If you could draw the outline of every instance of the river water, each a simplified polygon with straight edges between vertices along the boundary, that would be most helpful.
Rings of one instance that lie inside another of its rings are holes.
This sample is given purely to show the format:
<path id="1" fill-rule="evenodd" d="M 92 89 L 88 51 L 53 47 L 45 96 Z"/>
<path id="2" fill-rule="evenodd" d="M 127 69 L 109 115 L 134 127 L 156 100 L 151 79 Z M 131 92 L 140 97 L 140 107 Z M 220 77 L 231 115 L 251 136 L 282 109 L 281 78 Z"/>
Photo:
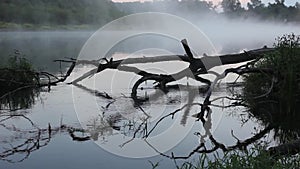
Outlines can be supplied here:
<path id="1" fill-rule="evenodd" d="M 124 73 L 113 70 L 107 70 L 85 80 L 78 86 L 62 83 L 57 86 L 53 86 L 50 91 L 44 90 L 35 91 L 31 94 L 25 93 L 28 104 L 16 103 L 21 109 L 13 111 L 1 110 L 0 121 L 1 128 L 0 141 L 0 168 L 12 169 L 43 168 L 49 169 L 58 168 L 128 168 L 132 169 L 151 168 L 151 163 L 159 163 L 159 168 L 175 168 L 175 161 L 165 156 L 173 157 L 187 156 L 198 146 L 203 142 L 208 150 L 214 146 L 209 137 L 213 136 L 215 140 L 227 146 L 236 145 L 237 139 L 244 140 L 252 137 L 266 127 L 257 119 L 251 116 L 244 107 L 235 107 L 227 108 L 221 107 L 234 102 L 222 98 L 214 102 L 215 106 L 211 106 L 211 112 L 205 115 L 205 124 L 194 117 L 200 110 L 200 105 L 190 103 L 203 103 L 205 94 L 198 94 L 198 83 L 190 79 L 184 79 L 180 81 L 182 85 L 177 89 L 164 93 L 157 89 L 153 89 L 153 84 L 149 82 L 142 84 L 143 89 L 139 89 L 138 95 L 148 97 L 149 101 L 137 108 L 130 97 L 131 89 L 138 76 L 130 73 Z M 19 53 L 30 60 L 36 69 L 58 73 L 61 68 L 52 60 L 67 57 L 77 58 L 82 47 L 93 32 L 0 32 L 0 43 L 1 59 L 5 60 L 11 55 Z M 174 72 L 187 66 L 178 62 L 151 64 L 141 68 L 157 73 Z M 108 54 L 112 58 L 119 59 L 125 57 L 145 57 L 141 53 L 127 54 L 138 49 L 121 45 Z M 213 92 L 212 98 L 231 96 L 233 92 L 239 92 L 239 87 L 233 88 L 226 86 L 230 79 L 219 84 Z M 85 66 L 78 66 L 67 80 L 69 82 L 95 67 L 86 64 Z M 271 130 L 261 140 L 268 141 L 270 146 L 277 143 L 274 139 L 274 135 Z M 113 99 L 104 98 L 95 94 L 95 90 L 109 94 Z M 199 154 L 195 153 L 187 161 L 197 159 Z M 73 133 L 78 138 L 91 138 L 84 140 L 77 140 L 71 137 Z M 169 46 L 173 53 L 178 52 L 176 47 Z M 12 93 L 10 97 L 24 97 L 20 95 Z M 63 72 L 69 65 L 65 63 L 62 68 Z M 153 55 L 160 54 L 161 50 L 156 50 Z M 156 47 L 167 43 L 161 42 L 162 44 L 154 43 Z M 213 153 L 208 153 L 209 158 L 213 159 Z M 174 112 L 174 116 L 163 117 Z M 176 160 L 179 164 L 187 160 Z M 141 43 L 139 48 L 145 48 Z M 158 37 L 149 37 L 153 40 Z M 149 54 L 149 50 L 143 53 Z M 85 129 L 83 131 L 74 129 Z"/>

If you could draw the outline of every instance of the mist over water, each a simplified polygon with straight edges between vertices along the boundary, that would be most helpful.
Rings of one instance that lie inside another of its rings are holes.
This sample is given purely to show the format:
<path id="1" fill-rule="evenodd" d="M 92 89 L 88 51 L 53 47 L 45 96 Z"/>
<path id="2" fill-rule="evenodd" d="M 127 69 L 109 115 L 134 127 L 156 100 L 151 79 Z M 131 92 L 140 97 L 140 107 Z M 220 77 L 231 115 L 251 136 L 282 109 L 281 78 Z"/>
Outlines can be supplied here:
<path id="1" fill-rule="evenodd" d="M 151 2 L 140 3 L 136 2 L 130 3 L 116 3 L 116 6 L 122 11 L 137 14 L 141 12 L 159 12 L 174 15 L 186 20 L 200 29 L 214 45 L 216 49 L 216 53 L 225 53 L 240 52 L 241 50 L 248 49 L 260 48 L 266 45 L 272 47 L 276 37 L 291 33 L 300 34 L 300 26 L 299 22 L 288 22 L 288 13 L 283 17 L 287 18 L 275 18 L 283 15 L 280 10 L 273 15 L 274 11 L 270 10 L 266 12 L 272 12 L 267 18 L 263 19 L 248 11 L 248 13 L 241 13 L 240 16 L 236 10 L 234 17 L 231 17 L 229 12 L 228 16 L 220 11 L 214 9 L 210 4 L 204 1 L 199 2 L 169 1 L 157 1 Z M 180 29 L 174 25 L 169 24 L 168 20 L 157 26 L 155 18 L 154 20 L 146 23 L 147 26 L 152 26 L 157 28 L 173 30 Z M 280 8 L 281 6 L 271 1 L 270 4 L 265 4 L 265 6 L 276 5 Z M 294 17 L 298 17 L 299 13 L 295 13 Z M 287 6 L 292 4 L 283 4 Z M 125 29 L 128 27 L 124 24 Z M 221 8 L 220 4 L 217 8 Z M 245 10 L 249 10 L 246 6 Z"/>
<path id="2" fill-rule="evenodd" d="M 239 52 L 242 50 L 248 50 L 262 47 L 266 45 L 271 48 L 275 42 L 275 38 L 284 34 L 289 34 L 291 33 L 300 34 L 300 28 L 299 24 L 272 22 L 260 21 L 256 20 L 226 19 L 225 18 L 211 19 L 208 18 L 201 21 L 195 21 L 195 23 L 207 36 L 212 42 L 215 46 L 219 53 L 228 53 Z"/>
<path id="3" fill-rule="evenodd" d="M 263 47 L 264 46 L 272 47 L 276 37 L 291 33 L 300 34 L 300 28 L 299 24 L 293 23 L 278 22 L 274 21 L 270 22 L 256 19 L 230 19 L 225 16 L 202 12 L 198 13 L 186 11 L 176 11 L 171 8 L 166 10 L 172 14 L 165 14 L 180 18 L 179 20 L 190 23 L 210 41 L 214 47 L 214 50 L 209 49 L 199 43 L 203 39 L 197 39 L 197 36 L 184 36 L 194 34 L 194 32 L 185 31 L 180 38 L 169 37 L 160 34 L 148 33 L 130 36 L 116 44 L 104 54 L 99 53 L 98 57 L 110 57 L 117 53 L 133 53 L 142 50 L 152 48 L 165 50 L 174 54 L 185 54 L 180 41 L 182 39 L 187 38 L 190 46 L 197 51 L 197 55 L 201 55 L 204 53 L 211 55 L 234 53 Z M 86 42 L 93 34 L 97 30 L 81 31 L 57 31 L 28 31 L 0 32 L 0 41 L 1 57 L 6 58 L 17 50 L 19 51 L 27 58 L 38 68 L 54 71 L 57 68 L 53 66 L 52 60 L 67 57 L 77 58 L 80 51 Z M 155 30 L 171 34 L 181 29 L 176 22 L 171 21 L 167 18 L 156 18 L 154 19 L 140 18 L 134 22 L 127 22 L 123 18 L 124 22 L 108 28 L 102 27 L 98 29 L 105 29 L 106 33 L 101 39 L 94 44 L 96 49 L 107 42 L 110 38 L 119 34 L 129 34 L 134 31 L 146 32 L 150 30 Z M 164 7 L 155 6 L 162 9 L 154 9 L 153 11 L 162 11 Z M 136 13 L 135 15 L 140 15 L 140 13 Z"/>
<path id="4" fill-rule="evenodd" d="M 288 23 L 265 22 L 254 20 L 244 20 L 220 18 L 215 18 L 203 17 L 196 20 L 187 20 L 203 33 L 216 49 L 214 50 L 207 48 L 199 43 L 202 39 L 197 39 L 197 36 L 185 37 L 183 32 L 182 39 L 187 38 L 189 44 L 193 49 L 198 48 L 197 52 L 200 57 L 204 53 L 211 55 L 234 53 L 242 52 L 244 50 L 248 50 L 260 48 L 266 45 L 272 47 L 276 37 L 290 33 L 300 34 L 300 29 L 299 25 Z M 94 31 L 52 31 L 44 32 L 35 31 L 31 32 L 0 32 L 0 41 L 1 57 L 5 60 L 17 50 L 21 52 L 37 69 L 54 72 L 59 70 L 58 64 L 52 61 L 56 59 L 63 59 L 67 57 L 77 58 L 82 48 L 88 39 L 93 35 Z M 185 53 L 179 39 L 175 39 L 157 34 L 143 34 L 129 37 L 118 43 L 104 55 L 99 52 L 95 57 L 116 57 L 118 53 L 122 53 L 129 54 L 137 52 L 141 55 L 136 57 L 151 56 L 149 52 L 143 54 L 143 52 L 138 52 L 147 49 L 161 49 L 168 52 L 160 54 L 183 54 Z M 107 34 L 95 44 L 95 48 L 100 48 L 101 44 L 106 43 L 108 38 L 120 33 L 128 34 L 126 32 L 136 29 L 142 30 L 145 28 L 140 28 L 124 24 L 112 30 L 106 30 Z M 171 22 L 165 21 L 166 25 L 154 25 L 158 23 L 154 21 L 151 23 L 138 23 L 137 25 L 142 25 L 146 27 L 151 25 L 153 29 L 162 30 L 169 32 L 179 29 L 174 25 L 167 25 Z M 159 53 L 154 53 L 158 55 Z"/>
<path id="5" fill-rule="evenodd" d="M 92 33 L 92 32 L 81 31 L 77 32 L 71 31 L 15 31 L 11 32 L 0 32 L 0 47 L 2 63 L 4 65 L 9 57 L 14 56 L 18 53 L 18 56 L 24 57 L 28 59 L 31 64 L 38 70 L 44 70 L 52 72 L 57 72 L 59 69 L 58 64 L 53 62 L 56 59 L 77 58 L 79 52 L 82 46 L 88 38 Z"/>
<path id="6" fill-rule="evenodd" d="M 186 38 L 196 57 L 202 57 L 203 54 L 212 55 L 236 53 L 246 50 L 261 48 L 266 45 L 271 48 L 277 36 L 291 33 L 300 34 L 300 25 L 295 23 L 267 21 L 250 18 L 246 19 L 232 19 L 207 11 L 196 12 L 198 7 L 191 7 L 195 11 L 180 10 L 181 6 L 170 6 L 166 5 L 156 5 L 150 10 L 123 8 L 124 12 L 133 13 L 131 19 L 123 18 L 98 28 L 102 30 L 70 30 L 28 31 L 24 30 L 0 32 L 0 65 L 10 56 L 20 53 L 30 61 L 37 70 L 59 73 L 59 64 L 52 62 L 56 59 L 63 59 L 74 58 L 90 60 L 97 60 L 104 57 L 116 60 L 131 57 L 149 57 L 161 55 L 186 54 L 180 41 Z M 36 166 L 51 168 L 74 168 L 92 168 L 150 168 L 148 161 L 159 162 L 159 168 L 174 168 L 173 161 L 159 155 L 149 158 L 136 159 L 132 158 L 122 158 L 110 152 L 95 146 L 95 141 L 109 147 L 116 141 L 125 141 L 134 134 L 118 131 L 125 125 L 136 121 L 134 128 L 140 128 L 139 124 L 145 114 L 134 106 L 132 98 L 130 97 L 132 86 L 141 77 L 132 73 L 108 69 L 80 82 L 81 87 L 64 84 L 52 87 L 50 92 L 41 93 L 41 98 L 36 98 L 26 117 L 30 118 L 41 127 L 57 126 L 62 124 L 79 126 L 84 128 L 93 123 L 95 139 L 88 142 L 73 142 L 67 133 L 59 133 L 45 149 L 41 147 L 38 151 L 31 154 L 29 158 L 20 163 L 10 165 L 0 160 L 0 168 L 29 168 Z M 177 81 L 173 84 L 183 84 L 181 89 L 167 93 L 154 89 L 152 81 L 142 84 L 138 90 L 138 95 L 151 98 L 142 106 L 143 112 L 149 113 L 153 121 L 158 120 L 162 115 L 170 113 L 191 100 L 202 104 L 205 94 L 197 95 L 199 86 L 204 84 L 185 78 Z M 264 127 L 252 117 L 241 126 L 242 115 L 247 113 L 245 108 L 221 109 L 214 107 L 210 123 L 213 133 L 219 141 L 227 145 L 235 144 L 237 140 L 229 135 L 234 133 L 240 139 L 249 138 L 258 129 Z M 207 128 L 199 122 L 188 132 L 179 131 L 176 127 L 185 129 L 181 123 L 174 123 L 174 119 L 169 118 L 154 133 L 158 135 L 174 124 L 172 133 L 157 143 L 158 146 L 169 145 L 171 141 L 178 141 L 171 150 L 163 149 L 168 153 L 173 152 L 177 155 L 185 155 L 190 153 L 199 142 L 199 137 L 194 133 Z M 175 73 L 188 67 L 188 63 L 175 61 L 155 63 L 130 65 L 149 72 L 159 74 L 166 74 Z M 66 82 L 70 82 L 96 67 L 80 65 L 76 67 Z M 213 92 L 212 97 L 227 96 L 230 92 L 225 85 L 221 84 Z M 103 119 L 118 125 L 100 126 L 100 132 L 96 131 L 96 120 L 103 121 Z M 200 111 L 191 108 L 183 119 L 195 121 L 194 115 Z M 104 92 L 113 97 L 113 101 L 95 95 L 94 89 Z M 129 153 L 142 150 L 138 145 L 133 143 L 125 153 Z M 22 127 L 22 119 L 12 119 L 11 123 Z M 233 67 L 232 65 L 220 66 L 213 70 L 221 73 L 226 67 Z M 125 120 L 112 119 L 120 113 L 127 115 Z M 229 75 L 227 79 L 221 82 L 231 82 L 237 78 Z M 173 139 L 185 133 L 185 138 L 181 140 Z M 210 80 L 214 80 L 215 76 L 202 75 Z M 275 139 L 270 136 L 266 140 L 273 143 Z M 174 116 L 179 119 L 183 116 L 181 112 Z M 158 12 L 145 15 L 138 12 L 154 12 Z M 215 103 L 224 106 L 224 100 Z M 213 159 L 213 154 L 208 154 L 209 158 Z M 150 149 L 146 149 L 143 153 L 148 153 Z M 123 37 L 118 41 L 113 38 Z M 92 118 L 101 116 L 100 120 Z M 69 68 L 67 64 L 62 68 Z M 163 11 L 168 13 L 157 13 Z M 117 149 L 122 144 L 118 144 Z"/>
<path id="7" fill-rule="evenodd" d="M 293 33 L 300 34 L 300 29 L 299 25 L 292 24 L 274 23 L 276 22 L 271 23 L 252 20 L 236 20 L 220 19 L 201 18 L 201 19 L 190 22 L 195 25 L 213 44 L 216 48 L 218 53 L 226 53 L 239 52 L 244 49 L 249 49 L 260 48 L 266 45 L 271 48 L 274 42 L 275 42 L 275 38 L 284 34 Z M 181 45 L 179 41 L 175 42 L 169 38 L 156 35 L 141 35 L 138 37 L 133 37 L 129 38 L 122 43 L 124 52 L 132 51 L 132 49 L 136 49 L 136 50 L 148 48 L 161 48 L 169 50 L 174 53 L 182 53 L 182 49 Z M 172 25 L 160 25 L 154 26 L 158 29 L 174 30 L 179 29 Z M 199 44 L 189 44 L 193 46 L 197 46 Z M 127 31 L 126 24 L 124 31 Z M 147 25 L 152 25 L 152 23 L 147 23 Z M 119 30 L 122 31 L 122 26 Z M 188 39 L 189 42 L 192 39 Z M 110 32 L 113 34 L 115 32 Z"/>

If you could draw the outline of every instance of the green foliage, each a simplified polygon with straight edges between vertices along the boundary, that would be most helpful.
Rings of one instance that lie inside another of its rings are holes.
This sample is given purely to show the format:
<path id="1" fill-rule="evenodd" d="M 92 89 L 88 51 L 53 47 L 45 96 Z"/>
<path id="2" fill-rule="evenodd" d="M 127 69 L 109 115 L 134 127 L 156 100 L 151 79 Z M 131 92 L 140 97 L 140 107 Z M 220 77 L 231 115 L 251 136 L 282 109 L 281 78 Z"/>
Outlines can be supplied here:
<path id="1" fill-rule="evenodd" d="M 275 21 L 290 22 L 300 22 L 300 12 L 299 3 L 294 4 L 296 5 L 291 6 L 287 6 L 284 4 L 284 0 L 277 0 L 273 3 L 268 3 L 267 5 L 263 4 L 261 0 L 251 0 L 247 3 L 247 7 L 248 9 L 241 7 L 241 4 L 239 0 L 223 0 L 221 3 L 224 12 L 223 12 L 226 16 L 230 17 L 257 18 L 263 20 Z"/>
<path id="2" fill-rule="evenodd" d="M 49 1 L 43 0 L 12 0 L 8 1 L 4 1 L 0 2 L 0 21 L 7 23 L 27 24 L 42 25 L 70 25 L 93 24 L 100 25 L 106 23 L 123 15 L 123 13 L 116 9 L 111 1 L 105 0 L 94 0 L 90 1 L 84 0 L 53 0 Z"/>
<path id="3" fill-rule="evenodd" d="M 220 13 L 216 10 L 217 6 L 214 5 L 208 1 L 190 0 L 159 0 L 161 1 L 146 2 L 142 3 L 138 2 L 120 3 L 115 3 L 115 6 L 122 11 L 128 13 L 147 12 L 151 11 L 164 12 L 170 13 L 184 17 L 196 17 L 198 18 L 206 14 L 212 14 L 209 16 L 216 15 L 214 16 L 223 15 L 230 18 L 254 18 L 258 19 L 271 21 L 292 22 L 300 22 L 300 6 L 298 2 L 294 5 L 290 6 L 285 5 L 283 0 L 276 0 L 272 3 L 265 4 L 260 0 L 251 0 L 247 4 L 248 9 L 242 6 L 241 0 L 222 0 L 220 4 L 220 8 L 221 6 L 224 12 Z"/>
<path id="4" fill-rule="evenodd" d="M 223 0 L 221 3 L 221 5 L 223 9 L 224 12 L 226 13 L 230 13 L 237 12 L 241 10 L 242 10 L 241 3 L 239 0 Z"/>
<path id="5" fill-rule="evenodd" d="M 298 110 L 298 106 L 296 105 L 300 103 L 299 95 L 300 97 L 300 36 L 292 34 L 277 38 L 277 42 L 274 45 L 277 50 L 273 53 L 265 56 L 258 62 L 253 66 L 260 68 L 268 68 L 273 70 L 274 74 L 273 76 L 261 73 L 262 74 L 250 74 L 245 76 L 245 85 L 244 92 L 246 100 L 254 111 L 257 109 L 262 101 L 272 101 L 277 103 L 268 109 L 271 111 L 275 111 L 281 114 L 295 115 Z M 255 98 L 256 96 L 260 96 L 266 94 L 268 94 L 264 97 Z M 271 88 L 273 90 L 270 92 Z"/>
<path id="6" fill-rule="evenodd" d="M 1 74 L 0 75 L 0 79 L 5 83 L 0 83 L 1 91 L 1 95 L 5 94 L 7 92 L 23 86 L 26 85 L 34 85 L 35 83 L 35 74 L 32 65 L 26 58 L 22 57 L 19 51 L 15 51 L 14 55 L 9 58 L 6 64 L 2 65 L 1 66 L 0 70 Z"/>
<path id="7" fill-rule="evenodd" d="M 66 25 L 69 27 L 76 25 L 91 25 L 98 26 L 103 25 L 126 14 L 141 12 L 164 12 L 182 16 L 185 17 L 196 17 L 198 18 L 207 14 L 218 15 L 216 8 L 211 2 L 195 0 L 186 0 L 182 1 L 176 0 L 167 0 L 139 3 L 141 2 L 115 3 L 109 0 L 53 0 L 49 1 L 43 0 L 14 0 L 6 1 L 7 0 L 0 2 L 0 29 L 34 29 L 65 28 L 56 26 L 59 25 Z M 252 17 L 264 20 L 277 20 L 285 22 L 300 22 L 300 6 L 298 2 L 293 6 L 286 6 L 282 0 L 277 0 L 273 3 L 263 4 L 261 0 L 251 0 L 247 5 L 248 9 L 242 8 L 240 0 L 222 0 L 221 5 L 224 12 L 220 15 L 224 14 L 229 17 L 242 17 L 247 18 Z"/>
<path id="8" fill-rule="evenodd" d="M 4 109 L 15 110 L 21 108 L 28 108 L 35 103 L 35 97 L 40 93 L 33 87 L 36 85 L 35 74 L 34 70 L 31 63 L 27 59 L 22 56 L 20 52 L 16 50 L 13 55 L 9 57 L 8 61 L 6 63 L 1 65 L 0 70 L 0 78 L 1 82 L 0 85 L 1 90 L 0 93 L 1 98 L 0 99 L 0 109 Z"/>
<path id="9" fill-rule="evenodd" d="M 262 122 L 263 125 L 267 126 L 271 125 L 274 126 L 274 139 L 281 143 L 286 143 L 299 138 L 300 128 L 300 113 L 298 113 L 300 109 L 298 105 L 300 101 L 300 37 L 293 34 L 289 34 L 277 38 L 274 46 L 277 51 L 264 56 L 252 67 L 257 68 L 265 68 L 273 70 L 273 74 L 259 73 L 248 74 L 244 76 L 244 81 L 243 98 L 249 107 L 249 112 Z"/>
<path id="10" fill-rule="evenodd" d="M 280 78 L 278 85 L 278 90 L 277 97 L 280 97 L 280 105 L 281 111 L 286 111 L 286 113 L 296 113 L 297 104 L 300 102 L 299 98 L 300 94 L 300 36 L 296 36 L 293 34 L 289 35 L 285 35 L 279 38 L 276 46 L 279 49 L 277 57 L 276 56 L 274 60 L 274 67 L 278 74 L 280 74 Z"/>
<path id="11" fill-rule="evenodd" d="M 247 3 L 247 6 L 249 10 L 255 10 L 259 8 L 263 8 L 264 6 L 264 5 L 261 0 L 249 0 L 251 1 Z"/>
<path id="12" fill-rule="evenodd" d="M 225 153 L 224 156 L 220 157 L 216 154 L 214 160 L 208 158 L 207 154 L 201 154 L 196 162 L 189 163 L 185 163 L 179 168 L 184 169 L 247 169 L 270 168 L 274 169 L 291 168 L 300 168 L 300 156 L 280 157 L 276 159 L 272 157 L 265 151 L 265 147 L 256 146 L 249 151 L 243 152 L 238 151 L 230 152 Z"/>

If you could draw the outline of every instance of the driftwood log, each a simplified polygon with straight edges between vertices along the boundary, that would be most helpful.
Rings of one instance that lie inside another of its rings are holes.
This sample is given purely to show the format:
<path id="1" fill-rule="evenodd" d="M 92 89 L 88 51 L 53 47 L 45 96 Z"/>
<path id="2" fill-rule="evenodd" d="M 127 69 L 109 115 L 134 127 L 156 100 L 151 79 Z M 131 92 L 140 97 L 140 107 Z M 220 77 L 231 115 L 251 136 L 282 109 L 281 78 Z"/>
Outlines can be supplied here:
<path id="1" fill-rule="evenodd" d="M 137 97 L 137 90 L 140 84 L 148 80 L 152 80 L 157 83 L 157 87 L 161 89 L 162 91 L 167 92 L 167 84 L 171 82 L 179 80 L 185 77 L 188 77 L 200 82 L 205 83 L 210 87 L 211 81 L 205 79 L 200 76 L 202 74 L 207 74 L 210 69 L 217 66 L 240 63 L 260 58 L 264 55 L 275 51 L 275 48 L 269 48 L 265 47 L 258 49 L 247 51 L 241 53 L 212 56 L 207 56 L 205 53 L 203 57 L 196 56 L 198 57 L 194 56 L 191 51 L 186 40 L 185 39 L 181 41 L 186 54 L 182 55 L 170 55 L 150 57 L 140 58 L 132 58 L 117 60 L 113 60 L 112 57 L 109 61 L 107 58 L 91 61 L 78 60 L 76 64 L 88 64 L 93 65 L 98 67 L 93 69 L 76 79 L 69 84 L 76 84 L 84 79 L 93 75 L 101 72 L 107 69 L 114 69 L 116 70 L 134 73 L 141 76 L 141 77 L 134 85 L 132 89 L 131 96 L 137 104 L 144 100 Z M 158 74 L 150 73 L 145 71 L 129 65 L 136 64 L 141 64 L 161 62 L 167 62 L 170 61 L 180 61 L 184 62 L 189 63 L 189 67 L 182 70 L 178 70 L 178 72 L 173 74 Z M 100 60 L 106 61 L 107 62 L 101 65 Z"/>
<path id="2" fill-rule="evenodd" d="M 98 60 L 79 60 L 71 58 L 67 60 L 54 60 L 54 62 L 59 62 L 60 66 L 63 63 L 71 63 L 71 64 L 64 76 L 57 76 L 47 72 L 21 72 L 34 75 L 35 80 L 35 84 L 22 84 L 22 82 L 17 82 L 11 81 L 11 83 L 19 83 L 24 86 L 21 87 L 46 87 L 50 90 L 51 86 L 55 86 L 59 83 L 64 82 L 71 74 L 76 66 L 82 64 L 87 65 L 92 65 L 96 67 L 69 83 L 79 86 L 77 83 L 95 74 L 102 72 L 103 70 L 110 69 L 134 73 L 142 77 L 136 82 L 132 88 L 131 96 L 137 104 L 142 100 L 137 97 L 137 90 L 140 84 L 148 80 L 152 80 L 156 82 L 158 88 L 167 93 L 168 89 L 167 84 L 171 82 L 179 80 L 185 77 L 191 78 L 211 86 L 212 82 L 200 76 L 203 74 L 207 74 L 210 69 L 217 66 L 240 63 L 253 60 L 258 59 L 264 55 L 274 51 L 276 49 L 264 47 L 260 49 L 245 51 L 241 53 L 212 56 L 208 56 L 204 53 L 203 56 L 194 56 L 186 40 L 185 39 L 181 41 L 186 54 L 180 55 L 170 55 L 139 58 L 132 58 L 117 60 L 102 58 Z M 135 64 L 141 64 L 161 62 L 168 62 L 171 61 L 179 61 L 189 63 L 188 67 L 173 74 L 156 74 L 141 70 L 136 67 L 129 66 Z M 256 70 L 252 69 L 243 73 L 247 73 Z M 47 79 L 46 81 L 40 81 L 43 77 Z M 237 70 L 229 70 L 230 71 L 237 73 Z M 4 70 L 7 71 L 19 71 L 17 70 Z M 101 63 L 101 61 L 106 61 L 106 63 Z M 110 99 L 110 96 L 106 97 Z"/>

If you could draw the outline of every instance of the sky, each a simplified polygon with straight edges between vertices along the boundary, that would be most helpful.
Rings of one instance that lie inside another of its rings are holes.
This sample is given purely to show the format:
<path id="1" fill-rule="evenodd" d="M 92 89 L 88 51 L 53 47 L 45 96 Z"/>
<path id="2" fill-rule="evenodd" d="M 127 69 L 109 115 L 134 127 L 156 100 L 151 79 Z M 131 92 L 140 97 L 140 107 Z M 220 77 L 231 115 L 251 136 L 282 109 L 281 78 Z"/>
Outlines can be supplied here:
<path id="1" fill-rule="evenodd" d="M 113 0 L 111 1 L 118 2 L 128 2 L 139 1 L 143 2 L 144 1 L 153 1 L 151 0 Z M 285 4 L 288 5 L 295 5 L 295 3 L 299 0 L 285 0 Z M 272 3 L 276 0 L 262 0 L 263 3 L 267 4 L 268 2 L 272 2 Z M 251 1 L 249 0 L 240 0 L 243 5 L 247 4 L 247 2 Z M 223 0 L 209 0 L 207 1 L 212 1 L 216 4 L 217 4 L 221 1 Z"/>

